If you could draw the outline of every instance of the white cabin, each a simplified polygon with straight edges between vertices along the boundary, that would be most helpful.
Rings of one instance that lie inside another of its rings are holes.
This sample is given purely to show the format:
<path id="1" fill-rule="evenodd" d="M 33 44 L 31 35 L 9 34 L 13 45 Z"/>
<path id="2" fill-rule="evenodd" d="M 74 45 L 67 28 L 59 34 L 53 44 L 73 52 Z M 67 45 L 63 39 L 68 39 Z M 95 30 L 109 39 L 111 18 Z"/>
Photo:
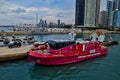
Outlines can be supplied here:
<path id="1" fill-rule="evenodd" d="M 96 30 L 92 32 L 90 36 L 91 41 L 101 41 L 101 42 L 105 41 L 105 34 L 106 30 Z"/>

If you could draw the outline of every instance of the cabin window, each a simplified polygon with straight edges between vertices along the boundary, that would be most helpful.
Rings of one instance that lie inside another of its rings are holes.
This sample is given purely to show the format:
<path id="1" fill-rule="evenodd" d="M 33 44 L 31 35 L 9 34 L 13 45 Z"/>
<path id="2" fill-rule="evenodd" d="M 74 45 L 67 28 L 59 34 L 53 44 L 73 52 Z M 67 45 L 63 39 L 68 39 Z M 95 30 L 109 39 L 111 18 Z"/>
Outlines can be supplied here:
<path id="1" fill-rule="evenodd" d="M 56 42 L 50 41 L 52 42 L 48 42 L 49 46 L 54 49 L 58 49 L 71 45 L 75 43 L 76 42 L 69 42 L 71 41 L 65 42 Z"/>

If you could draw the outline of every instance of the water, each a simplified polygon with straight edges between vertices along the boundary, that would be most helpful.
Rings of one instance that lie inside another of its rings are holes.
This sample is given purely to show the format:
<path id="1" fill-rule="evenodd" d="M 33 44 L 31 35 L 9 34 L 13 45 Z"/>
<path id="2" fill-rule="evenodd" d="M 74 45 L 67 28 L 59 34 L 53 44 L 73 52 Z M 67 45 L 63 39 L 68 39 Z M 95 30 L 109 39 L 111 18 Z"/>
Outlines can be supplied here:
<path id="1" fill-rule="evenodd" d="M 120 80 L 120 52 L 120 44 L 115 46 L 109 47 L 109 54 L 105 56 L 89 60 L 76 63 L 66 65 L 56 66 L 47 66 L 37 65 L 33 62 L 29 62 L 26 60 L 20 60 L 16 61 L 4 62 L 0 63 L 0 80 Z M 63 35 L 45 35 L 41 36 L 35 35 L 36 38 L 42 40 L 54 39 L 60 39 L 61 37 L 63 38 L 67 38 L 67 34 Z M 119 44 L 120 42 L 120 34 L 115 34 L 111 35 L 108 35 L 114 37 L 112 38 L 119 41 Z"/>
<path id="2" fill-rule="evenodd" d="M 14 31 L 9 29 L 12 27 L 0 27 L 0 31 L 3 30 L 6 32 L 12 32 Z"/>

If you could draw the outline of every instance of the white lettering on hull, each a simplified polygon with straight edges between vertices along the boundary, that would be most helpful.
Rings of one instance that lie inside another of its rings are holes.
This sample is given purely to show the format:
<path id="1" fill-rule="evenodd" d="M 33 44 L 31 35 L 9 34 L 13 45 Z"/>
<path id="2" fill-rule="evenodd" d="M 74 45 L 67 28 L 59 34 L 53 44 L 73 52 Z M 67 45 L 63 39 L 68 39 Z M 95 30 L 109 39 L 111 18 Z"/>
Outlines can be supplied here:
<path id="1" fill-rule="evenodd" d="M 79 58 L 83 58 L 87 57 L 100 55 L 102 53 L 94 53 L 96 54 L 92 54 L 83 56 L 78 56 L 78 60 Z"/>

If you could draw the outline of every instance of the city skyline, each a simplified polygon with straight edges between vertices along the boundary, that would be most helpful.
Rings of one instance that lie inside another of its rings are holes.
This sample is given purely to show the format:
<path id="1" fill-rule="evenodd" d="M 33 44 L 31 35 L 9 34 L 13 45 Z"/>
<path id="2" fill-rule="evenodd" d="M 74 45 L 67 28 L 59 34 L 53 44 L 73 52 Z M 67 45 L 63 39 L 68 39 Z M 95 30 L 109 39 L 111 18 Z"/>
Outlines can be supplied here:
<path id="1" fill-rule="evenodd" d="M 28 0 L 23 0 L 25 1 L 21 0 L 17 1 L 18 0 L 0 0 L 0 25 L 9 24 L 7 25 L 12 24 L 29 23 L 35 23 L 36 18 L 35 16 L 36 12 L 39 16 L 40 17 L 38 18 L 43 17 L 43 19 L 48 21 L 48 22 L 52 21 L 50 22 L 57 22 L 58 19 L 62 20 L 61 21 L 61 22 L 65 22 L 66 24 L 69 23 L 73 23 L 72 19 L 73 20 L 74 19 L 75 11 L 75 0 L 30 0 L 32 1 Z M 102 0 L 101 4 L 102 6 L 101 5 L 101 10 L 105 10 L 106 1 Z"/>

